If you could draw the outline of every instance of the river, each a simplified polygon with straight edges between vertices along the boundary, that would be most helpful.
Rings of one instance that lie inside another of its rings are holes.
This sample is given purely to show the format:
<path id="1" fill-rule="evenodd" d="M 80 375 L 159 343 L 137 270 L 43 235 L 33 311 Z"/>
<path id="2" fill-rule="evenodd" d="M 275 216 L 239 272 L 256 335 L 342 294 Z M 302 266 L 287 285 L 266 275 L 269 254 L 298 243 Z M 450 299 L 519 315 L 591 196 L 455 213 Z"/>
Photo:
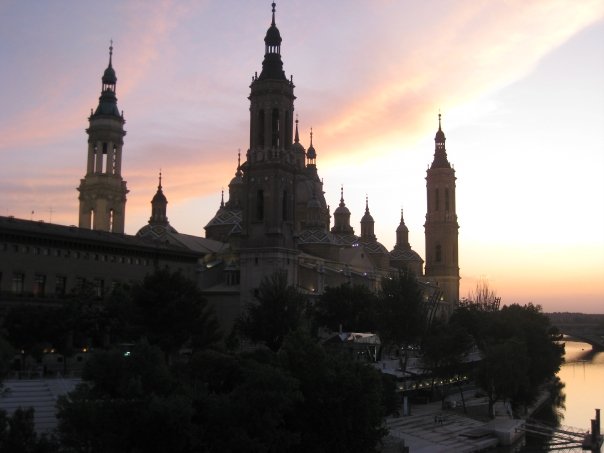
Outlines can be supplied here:
<path id="1" fill-rule="evenodd" d="M 589 344 L 565 339 L 565 361 L 557 375 L 564 386 L 561 392 L 563 397 L 563 406 L 556 408 L 546 407 L 535 415 L 544 422 L 558 424 L 562 427 L 578 428 L 584 431 L 591 429 L 590 420 L 595 417 L 595 408 L 601 408 L 602 425 L 604 425 L 604 352 L 594 352 Z M 548 439 L 537 439 L 527 436 L 525 446 L 518 451 L 523 453 L 549 451 L 554 448 Z M 562 450 L 564 451 L 581 452 L 580 448 Z"/>

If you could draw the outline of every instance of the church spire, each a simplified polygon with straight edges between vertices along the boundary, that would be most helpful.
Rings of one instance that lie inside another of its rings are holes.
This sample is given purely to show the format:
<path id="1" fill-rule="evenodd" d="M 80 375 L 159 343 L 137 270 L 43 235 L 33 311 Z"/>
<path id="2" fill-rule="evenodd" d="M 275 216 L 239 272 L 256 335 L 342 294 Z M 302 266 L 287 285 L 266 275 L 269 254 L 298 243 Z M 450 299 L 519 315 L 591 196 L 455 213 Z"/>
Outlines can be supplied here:
<path id="1" fill-rule="evenodd" d="M 98 105 L 92 116 L 105 115 L 109 115 L 118 117 L 122 117 L 117 106 L 116 89 L 117 79 L 115 71 L 112 65 L 113 43 L 112 40 L 109 49 L 109 60 L 108 65 L 103 74 L 102 79 L 102 87 L 101 94 Z"/>
<path id="2" fill-rule="evenodd" d="M 298 117 L 296 113 L 295 128 L 295 134 L 294 143 L 299 143 L 298 123 Z"/>
<path id="3" fill-rule="evenodd" d="M 79 219 L 79 227 L 119 233 L 124 233 L 126 195 L 128 191 L 126 184 L 121 175 L 123 144 L 123 139 L 126 134 L 124 127 L 125 119 L 117 107 L 116 88 L 117 79 L 112 63 L 113 41 L 109 48 L 109 63 L 102 76 L 102 89 L 97 108 L 88 118 L 89 126 L 86 130 L 88 137 L 87 165 L 86 174 L 78 187 L 80 204 Z"/>
<path id="4" fill-rule="evenodd" d="M 366 194 L 366 206 L 365 213 L 361 220 L 361 239 L 367 242 L 372 242 L 377 240 L 377 239 L 374 233 L 374 226 L 375 222 L 373 218 L 370 213 L 368 205 L 368 197 Z"/>
<path id="5" fill-rule="evenodd" d="M 151 225 L 168 225 L 167 210 L 167 206 L 168 202 L 163 192 L 162 187 L 162 173 L 160 169 L 159 176 L 159 180 L 156 193 L 153 198 L 151 202 L 152 206 L 152 214 L 150 219 L 148 223 Z"/>
<path id="6" fill-rule="evenodd" d="M 398 250 L 410 250 L 411 248 L 408 237 L 409 231 L 406 225 L 404 219 L 403 210 L 401 207 L 401 216 L 400 223 L 396 231 L 396 244 L 394 248 Z"/>
<path id="7" fill-rule="evenodd" d="M 434 159 L 431 166 L 433 168 L 451 168 L 450 164 L 447 157 L 445 144 L 446 138 L 441 126 L 441 115 L 439 112 L 438 117 L 439 125 L 438 130 L 435 136 L 435 148 Z"/>
<path id="8" fill-rule="evenodd" d="M 308 158 L 307 164 L 312 166 L 316 165 L 316 158 L 317 156 L 316 151 L 313 145 L 313 132 L 311 127 L 310 136 L 310 145 L 307 151 L 307 160 Z"/>
<path id="9" fill-rule="evenodd" d="M 350 235 L 354 234 L 354 230 L 350 224 L 350 218 L 351 214 L 349 210 L 346 206 L 344 201 L 343 190 L 343 184 L 341 187 L 341 196 L 340 200 L 339 207 L 335 209 L 334 214 L 334 225 L 331 230 L 331 232 L 337 234 Z"/>
<path id="10" fill-rule="evenodd" d="M 241 152 L 239 148 L 238 150 L 238 163 L 236 172 L 235 176 L 238 178 L 241 178 L 242 176 L 241 163 Z"/>
<path id="11" fill-rule="evenodd" d="M 265 43 L 265 56 L 262 64 L 263 68 L 259 77 L 260 80 L 266 79 L 287 80 L 287 79 L 283 70 L 283 64 L 280 53 L 280 47 L 282 40 L 279 30 L 276 25 L 275 20 L 275 9 L 276 5 L 273 1 L 272 6 L 272 19 L 271 24 L 267 31 L 264 39 Z"/>
<path id="12" fill-rule="evenodd" d="M 435 149 L 433 162 L 427 171 L 426 182 L 427 207 L 425 227 L 425 251 L 426 255 L 425 270 L 425 275 L 428 280 L 438 285 L 443 293 L 444 300 L 452 304 L 459 302 L 459 285 L 458 234 L 459 226 L 457 221 L 455 196 L 456 184 L 455 172 L 448 160 L 445 145 L 446 138 L 442 128 L 442 118 L 439 113 L 439 127 L 435 137 Z"/>

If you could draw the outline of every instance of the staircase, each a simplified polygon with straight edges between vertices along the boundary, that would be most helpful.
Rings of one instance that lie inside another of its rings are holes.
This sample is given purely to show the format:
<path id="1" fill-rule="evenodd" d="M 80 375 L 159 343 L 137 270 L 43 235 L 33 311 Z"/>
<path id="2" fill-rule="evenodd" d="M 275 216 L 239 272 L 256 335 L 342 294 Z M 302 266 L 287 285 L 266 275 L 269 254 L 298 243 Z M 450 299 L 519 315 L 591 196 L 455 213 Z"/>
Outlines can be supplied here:
<path id="1" fill-rule="evenodd" d="M 58 397 L 73 390 L 80 381 L 79 379 L 37 379 L 15 380 L 7 380 L 3 382 L 3 388 L 0 397 L 0 409 L 6 411 L 8 415 L 12 415 L 19 407 L 26 409 L 31 407 L 34 408 L 34 429 L 39 434 L 49 433 L 57 427 L 56 409 L 55 405 Z"/>

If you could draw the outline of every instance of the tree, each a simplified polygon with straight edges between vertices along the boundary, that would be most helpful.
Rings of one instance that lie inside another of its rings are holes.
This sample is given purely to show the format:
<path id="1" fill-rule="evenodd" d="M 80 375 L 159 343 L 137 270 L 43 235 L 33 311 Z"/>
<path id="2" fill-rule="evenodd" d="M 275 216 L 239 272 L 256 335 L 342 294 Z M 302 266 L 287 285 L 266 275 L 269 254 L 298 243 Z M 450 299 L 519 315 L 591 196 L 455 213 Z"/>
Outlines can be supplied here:
<path id="1" fill-rule="evenodd" d="M 305 309 L 306 301 L 304 296 L 295 288 L 287 284 L 287 275 L 282 272 L 277 272 L 268 277 L 264 277 L 259 286 L 256 297 L 257 301 L 247 304 L 246 312 L 238 321 L 237 328 L 252 341 L 264 343 L 271 351 L 278 351 L 286 335 L 301 326 Z"/>
<path id="2" fill-rule="evenodd" d="M 525 406 L 532 402 L 537 395 L 540 387 L 555 376 L 563 360 L 564 346 L 556 342 L 558 337 L 551 328 L 549 318 L 542 313 L 541 307 L 530 304 L 523 306 L 514 304 L 497 311 L 487 311 L 475 306 L 462 307 L 453 314 L 451 321 L 458 323 L 466 328 L 483 355 L 483 361 L 479 368 L 478 382 L 488 394 L 492 403 L 503 397 L 511 402 L 514 409 L 521 405 Z M 520 377 L 508 382 L 504 381 L 510 372 L 522 370 Z M 501 368 L 503 366 L 512 367 L 513 371 Z"/>
<path id="3" fill-rule="evenodd" d="M 378 442 L 386 433 L 383 425 L 384 407 L 382 403 L 383 390 L 380 373 L 374 368 L 353 360 L 347 355 L 329 355 L 306 332 L 296 331 L 287 336 L 278 354 L 282 367 L 298 380 L 302 397 L 296 408 L 292 422 L 295 431 L 300 433 L 300 445 L 289 450 L 294 453 L 303 453 L 307 452 L 324 453 L 339 451 L 354 453 L 365 453 L 374 452 Z"/>
<path id="4" fill-rule="evenodd" d="M 474 289 L 469 291 L 466 299 L 462 301 L 462 305 L 471 305 L 481 310 L 488 311 L 495 311 L 499 310 L 501 298 L 497 296 L 496 292 L 490 285 L 487 279 L 483 278 L 478 280 Z"/>
<path id="5" fill-rule="evenodd" d="M 299 434 L 293 430 L 291 420 L 296 417 L 296 406 L 301 400 L 301 395 L 298 389 L 298 381 L 275 363 L 273 352 L 263 357 L 259 354 L 252 355 L 229 355 L 214 351 L 204 351 L 193 356 L 188 366 L 188 379 L 190 388 L 203 388 L 193 396 L 194 421 L 199 430 L 199 437 L 196 442 L 197 451 L 212 452 L 259 452 L 274 453 L 289 451 L 299 443 Z"/>
<path id="6" fill-rule="evenodd" d="M 38 436 L 34 430 L 34 408 L 27 409 L 17 408 L 11 416 L 7 416 L 6 411 L 0 410 L 0 451 L 4 452 L 35 453 L 59 453 L 59 447 L 57 443 L 54 439 L 43 436 Z"/>
<path id="7" fill-rule="evenodd" d="M 421 336 L 425 332 L 426 318 L 426 305 L 423 301 L 422 291 L 413 273 L 404 269 L 394 276 L 383 279 L 381 290 L 377 297 L 378 331 L 382 344 L 396 346 L 398 352 L 403 351 L 404 359 L 401 364 L 404 370 L 406 367 L 406 359 L 407 349 L 414 344 L 418 344 Z"/>
<path id="8" fill-rule="evenodd" d="M 432 376 L 432 388 L 434 393 L 434 385 L 436 378 L 444 382 L 441 395 L 443 406 L 446 395 L 445 388 L 448 381 L 454 378 L 457 383 L 464 411 L 466 411 L 465 402 L 460 378 L 463 373 L 467 371 L 466 357 L 472 347 L 472 338 L 463 327 L 453 322 L 449 322 L 445 324 L 436 323 L 432 325 L 430 330 L 423 340 L 421 347 L 422 360 L 425 368 L 429 371 Z"/>
<path id="9" fill-rule="evenodd" d="M 313 311 L 315 322 L 320 326 L 326 327 L 334 331 L 338 331 L 340 327 L 346 331 L 355 332 L 371 332 L 376 330 L 376 302 L 375 294 L 369 290 L 366 286 L 344 284 L 337 287 L 327 287 L 315 305 Z"/>
<path id="10" fill-rule="evenodd" d="M 145 277 L 142 283 L 135 284 L 132 289 L 132 308 L 125 307 L 131 317 L 129 324 L 134 327 L 133 332 L 147 339 L 150 344 L 158 345 L 168 357 L 176 352 L 188 342 L 193 349 L 202 349 L 219 341 L 221 337 L 218 322 L 213 311 L 193 281 L 189 280 L 179 272 L 171 272 L 166 269 L 160 269 Z"/>
<path id="11" fill-rule="evenodd" d="M 484 356 L 477 370 L 476 377 L 478 385 L 486 392 L 488 399 L 488 415 L 494 419 L 494 403 L 501 399 L 505 400 L 513 399 L 522 388 L 527 385 L 527 377 L 530 359 L 524 344 L 519 339 L 510 339 L 505 341 L 490 344 L 484 351 Z"/>
<path id="12" fill-rule="evenodd" d="M 184 452 L 190 451 L 192 427 L 191 422 L 193 411 L 189 399 L 175 391 L 175 384 L 165 362 L 163 352 L 157 347 L 142 343 L 135 346 L 128 356 L 119 351 L 97 352 L 85 366 L 83 377 L 86 381 L 66 396 L 60 397 L 57 404 L 59 424 L 58 429 L 61 444 L 70 451 L 91 453 L 111 451 Z"/>

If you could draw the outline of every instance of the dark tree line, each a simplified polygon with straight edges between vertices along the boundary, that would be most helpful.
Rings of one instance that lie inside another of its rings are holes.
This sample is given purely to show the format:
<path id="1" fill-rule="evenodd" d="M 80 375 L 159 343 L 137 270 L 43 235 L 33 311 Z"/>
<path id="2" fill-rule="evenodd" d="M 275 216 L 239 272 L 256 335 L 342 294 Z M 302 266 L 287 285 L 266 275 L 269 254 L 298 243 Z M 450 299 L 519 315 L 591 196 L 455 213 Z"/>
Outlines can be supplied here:
<path id="1" fill-rule="evenodd" d="M 289 284 L 281 273 L 264 280 L 231 337 L 229 344 L 239 345 L 244 338 L 264 346 L 245 353 L 229 350 L 222 341 L 215 315 L 193 283 L 178 273 L 159 271 L 132 288 L 118 288 L 106 301 L 83 295 L 69 307 L 49 308 L 41 314 L 21 307 L 5 315 L 5 337 L 13 347 L 34 351 L 42 345 L 58 346 L 72 342 L 94 343 L 98 347 L 83 371 L 84 384 L 58 402 L 59 427 L 55 439 L 41 438 L 33 434 L 31 416 L 22 411 L 10 417 L 0 414 L 0 447 L 21 442 L 23 451 L 56 452 L 164 452 L 282 452 L 374 452 L 384 434 L 383 417 L 396 409 L 395 382 L 366 364 L 346 356 L 327 352 L 313 334 L 319 326 L 338 329 L 378 332 L 385 346 L 397 349 L 403 358 L 408 347 L 421 345 L 424 361 L 433 376 L 447 378 L 466 371 L 465 355 L 473 345 L 479 348 L 483 356 L 475 371 L 475 380 L 488 394 L 491 408 L 496 400 L 507 399 L 518 409 L 530 402 L 540 385 L 556 372 L 561 362 L 561 349 L 555 342 L 547 320 L 538 307 L 513 305 L 497 311 L 485 311 L 470 307 L 459 309 L 448 321 L 428 326 L 421 288 L 411 274 L 402 273 L 384 280 L 378 295 L 358 286 L 330 287 L 314 305 Z M 11 346 L 0 342 L 0 371 L 6 370 Z M 127 355 L 116 344 L 132 343 Z M 27 322 L 39 330 L 28 332 Z M 49 319 L 58 325 L 47 326 Z M 189 355 L 181 356 L 184 347 Z"/>
<path id="2" fill-rule="evenodd" d="M 5 331 L 9 340 L 29 352 L 48 345 L 55 347 L 68 339 L 84 338 L 80 344 L 94 344 L 94 352 L 83 370 L 83 384 L 58 401 L 59 427 L 53 439 L 39 438 L 33 433 L 33 422 L 19 413 L 22 429 L 15 429 L 11 439 L 45 447 L 44 452 L 195 452 L 199 451 L 216 452 L 329 452 L 334 451 L 373 452 L 384 434 L 383 417 L 392 407 L 393 385 L 383 381 L 378 371 L 348 357 L 329 354 L 310 333 L 310 310 L 304 298 L 278 275 L 264 281 L 258 292 L 258 301 L 242 319 L 236 336 L 247 336 L 267 346 L 248 353 L 230 352 L 221 341 L 214 315 L 194 285 L 179 274 L 160 271 L 130 288 L 119 288 L 106 300 L 83 298 L 72 306 L 43 309 L 47 318 L 63 322 L 58 314 L 73 313 L 68 322 L 52 327 L 45 326 L 42 313 L 28 319 L 26 311 L 6 314 L 21 321 Z M 41 328 L 28 338 L 28 321 Z M 118 344 L 131 343 L 127 352 Z M 186 357 L 178 353 L 184 349 L 190 353 Z"/>

